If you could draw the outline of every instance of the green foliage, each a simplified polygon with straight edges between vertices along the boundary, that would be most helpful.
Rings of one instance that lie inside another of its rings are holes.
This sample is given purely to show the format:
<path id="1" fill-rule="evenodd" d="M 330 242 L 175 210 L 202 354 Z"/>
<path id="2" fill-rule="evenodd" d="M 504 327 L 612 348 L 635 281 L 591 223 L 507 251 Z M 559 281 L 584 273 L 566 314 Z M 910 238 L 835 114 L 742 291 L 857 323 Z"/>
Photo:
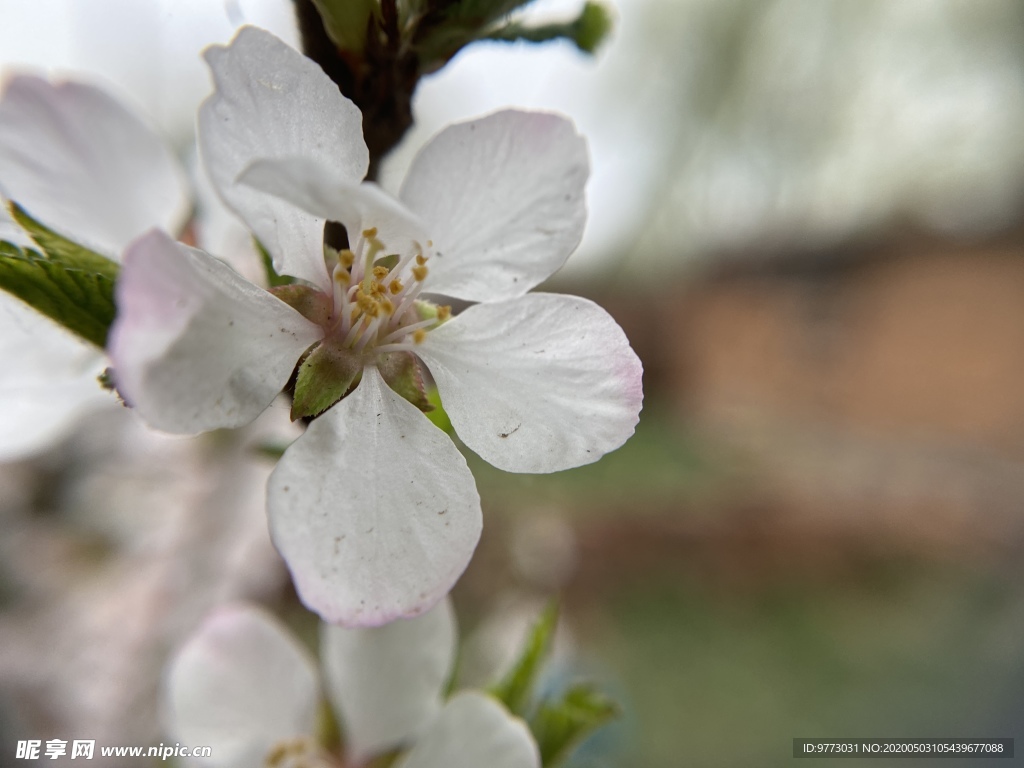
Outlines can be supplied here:
<path id="1" fill-rule="evenodd" d="M 511 712 L 518 715 L 525 715 L 532 701 L 532 694 L 540 672 L 550 653 L 554 636 L 558 621 L 559 609 L 556 601 L 552 601 L 547 607 L 532 629 L 520 657 L 502 680 L 491 689 L 491 693 L 506 705 Z"/>
<path id="2" fill-rule="evenodd" d="M 584 738 L 619 714 L 618 706 L 588 683 L 579 683 L 571 686 L 560 695 L 545 697 L 534 703 L 534 690 L 543 667 L 550 655 L 558 622 L 559 610 L 557 602 L 552 600 L 541 615 L 528 636 L 521 654 L 512 668 L 490 692 L 514 714 L 526 718 L 540 751 L 544 768 L 553 768 L 563 763 Z"/>
<path id="3" fill-rule="evenodd" d="M 488 35 L 488 39 L 504 41 L 525 41 L 539 43 L 547 42 L 558 39 L 569 39 L 583 52 L 593 54 L 611 30 L 612 20 L 610 12 L 603 4 L 588 0 L 576 19 L 569 22 L 532 26 L 513 22 L 506 25 Z"/>
<path id="4" fill-rule="evenodd" d="M 591 684 L 582 683 L 571 686 L 558 700 L 543 700 L 530 720 L 531 730 L 538 744 L 544 768 L 553 768 L 562 764 L 576 747 L 590 734 L 619 715 L 619 708 L 613 701 L 596 690 Z"/>
<path id="5" fill-rule="evenodd" d="M 362 369 L 360 357 L 338 344 L 327 341 L 319 345 L 308 355 L 299 368 L 296 380 L 291 415 L 292 420 L 314 417 L 323 412 L 340 399 L 351 389 Z"/>
<path id="6" fill-rule="evenodd" d="M 114 288 L 119 270 L 118 264 L 50 230 L 30 217 L 23 209 L 12 203 L 10 209 L 13 216 L 41 250 L 23 248 L 8 242 L 0 242 L 0 287 L 93 344 L 103 348 L 115 316 Z"/>

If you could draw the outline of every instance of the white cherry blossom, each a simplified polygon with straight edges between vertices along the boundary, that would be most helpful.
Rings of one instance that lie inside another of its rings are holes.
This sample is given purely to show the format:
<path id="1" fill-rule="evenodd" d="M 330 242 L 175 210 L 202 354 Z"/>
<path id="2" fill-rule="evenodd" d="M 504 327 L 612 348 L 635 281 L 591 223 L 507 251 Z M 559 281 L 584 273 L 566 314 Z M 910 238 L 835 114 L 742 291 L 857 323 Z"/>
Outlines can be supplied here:
<path id="1" fill-rule="evenodd" d="M 0 198 L 19 203 L 34 219 L 116 261 L 125 245 L 155 225 L 176 232 L 183 224 L 190 206 L 185 179 L 173 155 L 152 130 L 118 101 L 95 86 L 72 82 L 52 82 L 34 75 L 18 74 L 6 81 L 0 101 Z M 116 400 L 96 380 L 107 364 L 102 351 L 83 341 L 10 294 L 0 291 L 0 355 L 6 363 L 0 368 L 0 461 L 19 459 L 42 450 L 64 435 L 83 413 L 114 404 Z M 5 212 L 0 209 L 0 239 L 20 245 L 36 247 Z"/>
<path id="2" fill-rule="evenodd" d="M 244 27 L 232 44 L 206 53 L 217 88 L 200 112 L 199 137 L 203 158 L 223 199 L 258 235 L 281 272 L 301 279 L 276 296 L 252 286 L 205 253 L 180 246 L 156 231 L 129 246 L 118 286 L 119 312 L 110 343 L 120 393 L 156 428 L 185 433 L 243 424 L 264 409 L 299 369 L 295 400 L 302 416 L 321 414 L 283 456 L 269 482 L 268 509 L 272 536 L 290 568 L 302 601 L 330 622 L 367 627 L 423 612 L 443 597 L 462 573 L 477 543 L 481 525 L 479 497 L 465 461 L 453 443 L 415 406 L 420 363 L 428 369 L 456 431 L 468 447 L 499 468 L 520 472 L 552 472 L 589 463 L 621 445 L 633 432 L 642 402 L 641 365 L 620 328 L 605 311 L 584 298 L 528 292 L 559 268 L 579 242 L 585 221 L 586 146 L 569 121 L 556 115 L 509 110 L 447 128 L 420 151 L 396 200 L 372 183 L 360 183 L 368 163 L 357 111 L 315 64 L 264 31 Z M 345 225 L 350 247 L 325 254 L 320 237 L 328 219 Z M 456 314 L 435 300 L 442 295 L 477 303 Z"/>
<path id="3" fill-rule="evenodd" d="M 397 749 L 407 750 L 396 765 L 402 768 L 540 768 L 539 752 L 527 726 L 492 698 L 480 692 L 459 692 L 445 703 L 442 693 L 452 672 L 456 647 L 455 618 L 447 600 L 421 616 L 372 629 L 349 629 L 322 624 L 320 646 L 323 683 L 338 719 L 345 745 L 345 766 L 359 766 L 376 756 Z M 210 745 L 212 756 L 196 763 L 217 768 L 256 768 L 260 766 L 327 768 L 338 764 L 317 742 L 316 715 L 320 700 L 317 667 L 312 657 L 273 616 L 253 606 L 241 604 L 224 607 L 211 615 L 179 651 L 169 666 L 166 681 L 165 721 L 173 739 L 181 743 Z"/>

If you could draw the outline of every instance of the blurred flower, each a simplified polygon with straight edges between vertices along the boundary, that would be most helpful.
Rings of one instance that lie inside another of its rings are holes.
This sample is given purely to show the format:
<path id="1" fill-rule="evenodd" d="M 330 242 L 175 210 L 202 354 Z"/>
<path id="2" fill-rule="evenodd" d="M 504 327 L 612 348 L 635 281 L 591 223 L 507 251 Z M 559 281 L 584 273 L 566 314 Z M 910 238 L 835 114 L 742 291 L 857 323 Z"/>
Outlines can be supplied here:
<path id="1" fill-rule="evenodd" d="M 621 445 L 633 433 L 642 401 L 640 364 L 619 326 L 601 308 L 583 298 L 526 293 L 561 267 L 580 239 L 585 219 L 586 147 L 569 122 L 555 115 L 507 111 L 445 129 L 420 152 L 396 201 L 371 183 L 359 183 L 369 164 L 358 111 L 315 64 L 264 31 L 245 27 L 230 46 L 207 52 L 217 89 L 201 109 L 198 140 L 213 185 L 265 245 L 278 272 L 304 281 L 268 294 L 204 253 L 180 246 L 156 231 L 129 246 L 118 288 L 119 316 L 110 337 L 119 390 L 151 425 L 184 434 L 247 423 L 263 410 L 290 380 L 299 360 L 295 391 L 297 416 L 320 416 L 284 455 L 269 483 L 268 511 L 274 541 L 288 562 L 302 600 L 330 622 L 373 626 L 426 610 L 448 592 L 472 556 L 481 528 L 479 498 L 462 454 L 416 407 L 423 397 L 419 360 L 427 365 L 456 431 L 467 445 L 501 470 L 546 473 L 589 463 Z M 327 219 L 345 224 L 351 248 L 324 252 L 321 233 Z M 426 291 L 479 303 L 457 315 L 420 297 Z"/>
<path id="2" fill-rule="evenodd" d="M 116 261 L 126 243 L 155 226 L 178 232 L 188 215 L 190 206 L 187 182 L 174 156 L 155 133 L 135 115 L 101 89 L 75 82 L 52 83 L 32 75 L 17 75 L 8 82 L 0 100 L 0 197 L 18 203 L 34 217 L 61 233 Z M 0 357 L 6 361 L 0 372 L 0 460 L 17 459 L 39 451 L 63 436 L 81 415 L 114 400 L 96 381 L 106 364 L 101 351 L 84 342 L 11 295 L 0 290 Z M 0 216 L 0 238 L 21 245 L 33 245 L 4 211 Z"/>
<path id="3" fill-rule="evenodd" d="M 456 640 L 454 616 L 446 600 L 422 616 L 373 629 L 347 629 L 322 624 L 320 648 L 326 690 L 341 722 L 348 762 L 359 766 L 374 756 L 398 748 L 412 748 L 394 764 L 399 768 L 534 768 L 540 764 L 537 746 L 524 722 L 510 715 L 496 700 L 480 692 L 464 691 L 443 702 L 443 692 L 454 663 Z M 185 744 L 212 746 L 212 758 L 204 758 L 201 764 L 227 768 L 248 768 L 259 765 L 336 765 L 316 739 L 319 694 L 315 661 L 275 618 L 255 607 L 238 604 L 214 612 L 178 653 L 168 669 L 166 718 L 171 737 Z"/>

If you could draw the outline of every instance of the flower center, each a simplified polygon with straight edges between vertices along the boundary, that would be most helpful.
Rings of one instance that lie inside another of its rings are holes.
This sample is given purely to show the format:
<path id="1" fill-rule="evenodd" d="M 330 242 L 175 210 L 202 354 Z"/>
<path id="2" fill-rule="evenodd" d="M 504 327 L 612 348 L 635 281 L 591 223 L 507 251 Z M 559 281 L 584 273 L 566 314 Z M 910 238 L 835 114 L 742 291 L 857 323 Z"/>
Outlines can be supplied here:
<path id="1" fill-rule="evenodd" d="M 430 258 L 418 241 L 414 250 L 403 257 L 387 253 L 386 245 L 380 240 L 376 227 L 361 231 L 352 248 L 326 254 L 333 281 L 333 310 L 326 329 L 328 336 L 340 342 L 341 346 L 357 352 L 372 350 L 376 352 L 410 351 L 425 338 L 428 331 L 450 317 L 451 307 L 438 306 L 418 298 L 429 271 L 428 262 Z M 427 252 L 433 244 L 427 241 Z"/>

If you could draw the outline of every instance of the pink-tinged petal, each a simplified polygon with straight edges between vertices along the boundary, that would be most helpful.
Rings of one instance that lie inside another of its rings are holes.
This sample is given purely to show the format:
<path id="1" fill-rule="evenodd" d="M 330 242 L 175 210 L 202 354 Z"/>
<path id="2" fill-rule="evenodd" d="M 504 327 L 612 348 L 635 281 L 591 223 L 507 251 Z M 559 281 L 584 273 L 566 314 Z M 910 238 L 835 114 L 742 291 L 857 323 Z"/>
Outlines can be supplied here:
<path id="1" fill-rule="evenodd" d="M 412 405 L 389 388 L 375 368 L 366 368 L 355 391 L 314 421 L 281 458 L 268 484 L 268 515 L 273 540 L 289 566 L 299 594 L 305 604 L 329 622 L 349 626 L 377 626 L 399 618 L 420 615 L 446 595 L 468 564 L 479 538 L 482 524 L 479 496 L 466 462 L 449 438 Z"/>
<path id="2" fill-rule="evenodd" d="M 494 301 L 523 295 L 558 270 L 581 241 L 586 218 L 584 187 L 590 170 L 586 144 L 569 120 L 553 114 L 510 110 L 445 128 L 422 149 L 410 168 L 399 197 L 429 226 L 436 256 L 431 262 L 431 291 L 471 301 Z"/>
<path id="3" fill-rule="evenodd" d="M 86 343 L 10 294 L 0 290 L 0 358 L 6 362 L 0 369 L 0 462 L 20 459 L 47 448 L 66 434 L 83 415 L 99 408 L 115 406 L 116 402 L 111 393 L 102 389 L 97 379 L 106 366 L 105 356 L 91 344 Z"/>
<path id="4" fill-rule="evenodd" d="M 263 765 L 268 752 L 281 741 L 313 736 L 319 698 L 315 665 L 309 654 L 275 618 L 256 607 L 242 604 L 224 607 L 210 615 L 170 662 L 166 678 L 165 721 L 173 739 L 183 744 L 210 746 L 213 756 L 202 763 L 221 768 L 251 768 Z"/>
<path id="5" fill-rule="evenodd" d="M 513 716 L 496 700 L 481 692 L 467 691 L 458 694 L 449 700 L 436 720 L 417 742 L 414 748 L 397 764 L 397 768 L 534 768 L 541 766 L 539 750 L 525 722 Z"/>
<path id="6" fill-rule="evenodd" d="M 116 290 L 118 312 L 108 346 L 119 391 L 151 427 L 185 435 L 222 427 L 237 427 L 250 422 L 269 405 L 287 382 L 299 358 L 310 345 L 322 337 L 322 330 L 283 302 L 245 280 L 226 265 L 203 252 L 183 246 L 156 229 L 128 246 Z"/>
<path id="7" fill-rule="evenodd" d="M 240 216 L 270 252 L 277 272 L 300 277 L 330 291 L 330 278 L 324 266 L 322 253 L 323 219 L 300 210 L 286 202 L 235 182 L 242 171 L 259 158 L 303 156 L 351 182 L 358 182 L 367 172 L 369 157 L 362 135 L 362 115 L 316 64 L 269 33 L 254 27 L 244 27 L 229 46 L 213 46 L 205 54 L 214 77 L 216 90 L 200 109 L 198 127 L 201 156 L 214 185 L 228 206 Z"/>
<path id="8" fill-rule="evenodd" d="M 411 251 L 421 253 L 429 239 L 424 225 L 414 214 L 372 182 L 360 183 L 350 182 L 318 163 L 305 158 L 286 158 L 282 159 L 255 161 L 239 178 L 239 182 L 288 201 L 317 217 L 338 221 L 345 225 L 352 244 L 363 230 L 374 228 L 387 253 L 406 254 Z"/>
<path id="9" fill-rule="evenodd" d="M 536 293 L 508 301 L 474 306 L 429 333 L 417 350 L 431 372 L 455 430 L 469 447 L 497 468 L 513 472 L 553 472 L 590 463 L 622 445 L 633 434 L 642 404 L 642 366 L 617 322 L 590 300 L 564 295 Z"/>
<path id="10" fill-rule="evenodd" d="M 95 87 L 73 82 L 51 83 L 36 76 L 21 75 L 11 79 L 0 101 L 0 194 L 21 204 L 32 216 L 73 239 L 116 259 L 126 245 L 153 226 L 176 233 L 184 224 L 190 209 L 188 185 L 178 161 L 157 135 L 135 115 L 109 95 Z"/>
<path id="11" fill-rule="evenodd" d="M 321 656 L 328 692 L 342 722 L 347 755 L 354 764 L 362 764 L 367 758 L 406 743 L 437 715 L 443 703 L 442 693 L 454 666 L 457 639 L 454 611 L 446 598 L 422 616 L 393 622 L 382 627 L 353 629 L 324 624 L 321 635 Z"/>

